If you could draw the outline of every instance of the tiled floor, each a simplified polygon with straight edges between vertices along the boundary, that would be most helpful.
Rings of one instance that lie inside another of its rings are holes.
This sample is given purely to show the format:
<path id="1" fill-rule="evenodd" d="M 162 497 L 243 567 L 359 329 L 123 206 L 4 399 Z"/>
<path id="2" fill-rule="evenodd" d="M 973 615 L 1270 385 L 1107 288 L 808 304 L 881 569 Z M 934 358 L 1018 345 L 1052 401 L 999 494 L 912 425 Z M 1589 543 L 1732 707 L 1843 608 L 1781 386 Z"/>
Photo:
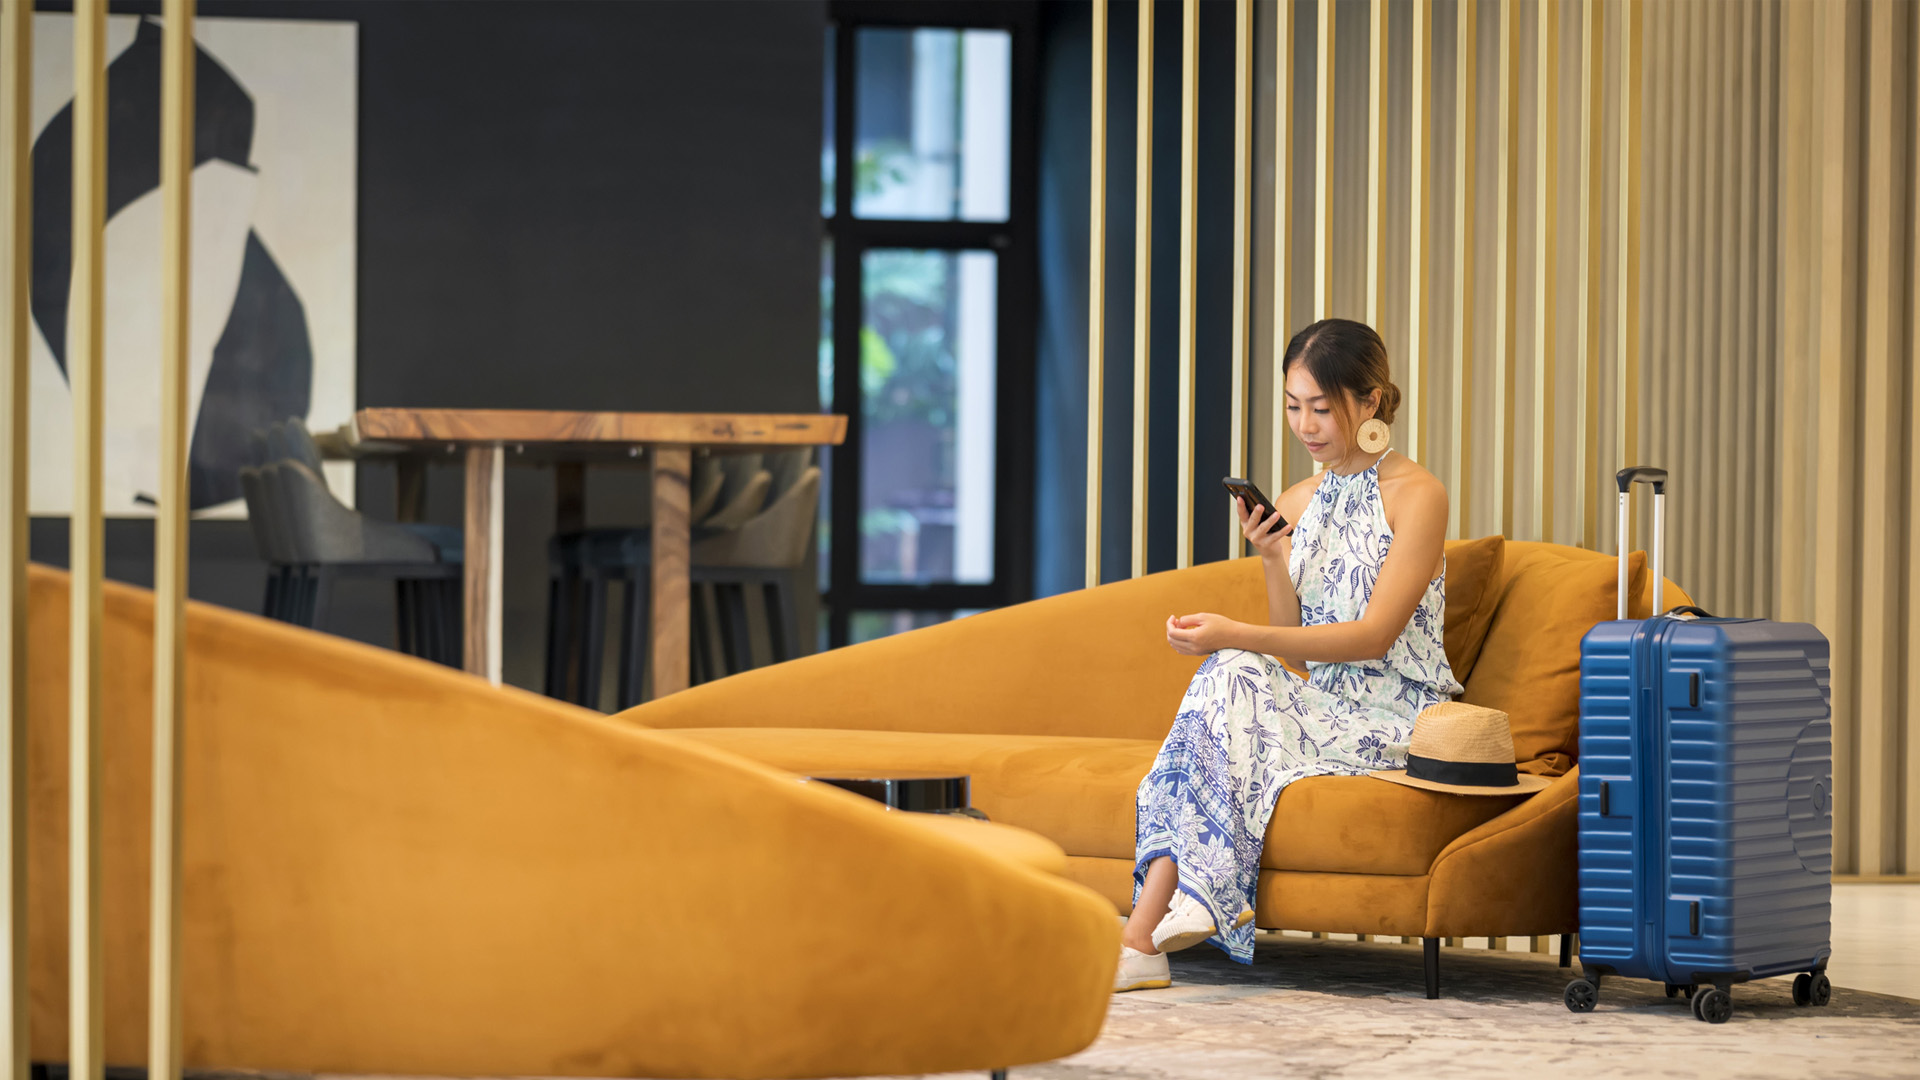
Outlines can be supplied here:
<path id="1" fill-rule="evenodd" d="M 1834 985 L 1920 1000 L 1920 884 L 1846 884 L 1834 886 L 1833 957 L 1828 970 Z"/>

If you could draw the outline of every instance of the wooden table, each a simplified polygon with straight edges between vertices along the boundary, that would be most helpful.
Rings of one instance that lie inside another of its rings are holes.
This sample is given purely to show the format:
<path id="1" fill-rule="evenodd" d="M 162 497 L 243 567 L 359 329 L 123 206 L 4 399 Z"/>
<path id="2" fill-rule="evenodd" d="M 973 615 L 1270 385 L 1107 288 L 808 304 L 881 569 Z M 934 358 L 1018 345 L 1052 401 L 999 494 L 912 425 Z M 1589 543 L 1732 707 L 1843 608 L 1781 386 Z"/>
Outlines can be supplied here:
<path id="1" fill-rule="evenodd" d="M 501 682 L 503 474 L 509 450 L 515 458 L 556 467 L 562 531 L 583 526 L 584 465 L 594 461 L 649 462 L 653 474 L 651 535 L 652 675 L 655 698 L 687 688 L 690 632 L 689 523 L 691 456 L 696 447 L 717 451 L 841 444 L 846 432 L 846 417 L 826 414 L 729 414 L 574 412 L 525 410 L 373 408 L 359 410 L 343 432 L 344 451 L 355 457 L 387 452 L 408 455 L 464 453 L 465 468 L 464 669 Z M 423 469 L 402 472 L 401 492 L 419 484 Z"/>

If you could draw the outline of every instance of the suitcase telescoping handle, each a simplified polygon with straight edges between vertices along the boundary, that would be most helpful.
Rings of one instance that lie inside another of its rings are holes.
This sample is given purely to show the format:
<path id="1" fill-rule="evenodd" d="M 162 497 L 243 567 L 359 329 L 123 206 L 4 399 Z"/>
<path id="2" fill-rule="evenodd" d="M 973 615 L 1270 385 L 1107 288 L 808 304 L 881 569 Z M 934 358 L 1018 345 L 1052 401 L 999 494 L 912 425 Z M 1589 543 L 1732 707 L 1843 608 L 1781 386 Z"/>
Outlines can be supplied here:
<path id="1" fill-rule="evenodd" d="M 1652 611 L 1656 615 L 1662 610 L 1664 577 L 1664 501 L 1668 472 L 1664 469 L 1647 466 L 1636 466 L 1623 469 L 1617 472 L 1619 537 L 1618 548 L 1619 575 L 1618 594 L 1618 618 L 1624 620 L 1628 617 L 1629 504 L 1631 487 L 1636 483 L 1649 483 L 1653 489 L 1652 562 L 1651 570 L 1654 580 Z"/>

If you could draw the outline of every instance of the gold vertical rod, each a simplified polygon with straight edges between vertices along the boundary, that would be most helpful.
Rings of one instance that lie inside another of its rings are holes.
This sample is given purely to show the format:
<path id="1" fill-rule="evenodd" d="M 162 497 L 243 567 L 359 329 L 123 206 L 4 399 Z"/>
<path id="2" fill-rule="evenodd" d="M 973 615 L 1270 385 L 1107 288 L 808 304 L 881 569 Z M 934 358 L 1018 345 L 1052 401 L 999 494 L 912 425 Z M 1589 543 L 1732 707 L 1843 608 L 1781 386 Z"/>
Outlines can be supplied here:
<path id="1" fill-rule="evenodd" d="M 1432 126 L 1432 4 L 1418 0 L 1412 6 L 1411 168 L 1410 173 L 1408 375 L 1406 450 L 1423 464 L 1429 464 L 1426 396 L 1429 382 L 1428 320 L 1430 311 L 1429 283 L 1430 195 L 1427 184 L 1431 160 Z"/>
<path id="2" fill-rule="evenodd" d="M 1386 252 L 1386 241 L 1382 218 L 1386 193 L 1386 129 L 1385 116 L 1388 81 L 1389 23 L 1387 0 L 1370 0 L 1369 64 L 1366 289 L 1366 322 L 1378 332 L 1382 332 L 1383 276 Z"/>
<path id="3" fill-rule="evenodd" d="M 1101 576 L 1101 547 L 1104 410 L 1106 210 L 1108 0 L 1092 0 L 1093 17 L 1090 154 L 1089 313 L 1085 579 L 1087 588 L 1098 586 Z"/>
<path id="4" fill-rule="evenodd" d="M 1907 534 L 1905 700 L 1904 820 L 1902 824 L 1903 869 L 1907 874 L 1920 873 L 1920 520 L 1910 520 Z M 1909 223 L 1909 249 L 1916 257 L 1909 267 L 1909 298 L 1907 407 L 1909 416 L 1920 416 L 1920 373 L 1912 369 L 1920 363 L 1920 212 L 1914 212 Z M 1908 443 L 1906 469 L 1908 484 L 1906 496 L 1910 516 L 1920 512 L 1920 464 L 1920 431 L 1914 432 Z M 1910 145 L 1920 146 L 1920 101 L 1908 116 Z M 1913 28 L 1909 55 L 1920 55 L 1920 18 L 1910 18 Z M 1920 199 L 1920 171 L 1908 173 L 1912 197 Z"/>
<path id="5" fill-rule="evenodd" d="M 180 1076 L 179 939 L 182 726 L 185 714 L 185 605 L 188 573 L 187 382 L 190 306 L 191 171 L 193 164 L 195 46 L 193 40 L 194 0 L 166 0 L 163 10 L 161 132 L 162 261 L 162 321 L 161 472 L 157 502 L 154 631 L 152 846 L 150 903 L 149 1076 L 157 1080 L 176 1080 Z"/>
<path id="6" fill-rule="evenodd" d="M 70 600 L 69 1017 L 69 1070 L 74 1080 L 101 1080 L 104 1043 L 100 903 L 100 721 L 103 524 L 102 517 L 102 398 L 106 116 L 106 0 L 76 0 L 73 25 L 75 94 L 73 108 L 72 231 L 73 264 L 68 371 L 74 413 L 73 496 L 70 527 Z"/>
<path id="7" fill-rule="evenodd" d="M 1555 417 L 1556 292 L 1555 288 L 1557 217 L 1560 4 L 1547 0 L 1539 5 L 1537 23 L 1536 100 L 1536 228 L 1534 345 L 1533 428 L 1536 445 L 1532 497 L 1534 517 L 1531 531 L 1535 540 L 1553 540 L 1556 446 Z"/>
<path id="8" fill-rule="evenodd" d="M 4 590 L 0 677 L 6 684 L 0 699 L 7 710 L 6 760 L 0 779 L 7 786 L 0 808 L 6 816 L 0 839 L 6 846 L 7 883 L 0 949 L 5 949 L 5 1002 L 0 1028 L 8 1077 L 25 1080 L 29 1073 L 27 949 L 27 768 L 29 588 L 27 575 L 29 490 L 28 468 L 31 191 L 30 109 L 32 0 L 0 0 L 0 212 L 7 224 L 7 240 L 0 277 L 0 362 L 6 366 L 0 389 L 6 433 L 0 444 L 5 463 L 0 472 L 5 512 L 0 590 Z"/>
<path id="9" fill-rule="evenodd" d="M 1704 289 L 1707 206 L 1703 205 L 1705 144 L 1708 138 L 1705 118 L 1709 87 L 1705 77 L 1712 45 L 1707 30 L 1707 4 L 1690 4 L 1683 7 L 1688 45 L 1683 62 L 1686 82 L 1685 127 L 1682 143 L 1685 161 L 1682 245 L 1679 286 L 1685 290 L 1676 355 L 1674 442 L 1673 462 L 1665 466 L 1678 478 L 1666 518 L 1673 573 L 1701 598 L 1705 584 L 1696 577 L 1693 541 L 1697 536 L 1698 493 L 1706 489 L 1699 447 L 1702 359 L 1707 342 L 1704 332 L 1707 295 Z"/>
<path id="10" fill-rule="evenodd" d="M 1779 294 L 1779 374 L 1775 397 L 1779 407 L 1773 431 L 1778 444 L 1779 513 L 1775 514 L 1776 618 L 1788 621 L 1811 620 L 1808 587 L 1810 556 L 1806 524 L 1812 519 L 1809 464 L 1813 461 L 1812 425 L 1806 422 L 1804 404 L 1818 398 L 1810 379 L 1814 350 L 1810 348 L 1810 274 L 1814 258 L 1811 180 L 1814 168 L 1813 85 L 1813 11 L 1807 4 L 1787 3 L 1780 8 L 1780 188 L 1781 221 L 1778 254 Z"/>
<path id="11" fill-rule="evenodd" d="M 1602 282 L 1599 267 L 1599 217 L 1601 208 L 1604 161 L 1603 148 L 1603 15 L 1600 0 L 1581 0 L 1581 106 L 1578 246 L 1579 250 L 1578 341 L 1576 349 L 1576 448 L 1581 457 L 1573 493 L 1580 523 L 1580 546 L 1597 551 L 1598 473 L 1599 310 Z"/>
<path id="12" fill-rule="evenodd" d="M 1856 594 L 1849 570 L 1856 563 L 1856 460 L 1853 437 L 1858 339 L 1853 305 L 1857 298 L 1859 54 L 1861 50 L 1857 11 L 1852 5 L 1834 4 L 1818 7 L 1815 16 L 1825 22 L 1819 43 L 1817 120 L 1818 164 L 1821 174 L 1816 241 L 1818 266 L 1818 413 L 1815 455 L 1814 622 L 1829 637 L 1834 657 L 1855 655 Z M 1854 763 L 1858 717 L 1850 662 L 1834 664 L 1830 686 L 1834 768 L 1833 845 L 1835 873 L 1856 873 L 1858 795 Z"/>
<path id="13" fill-rule="evenodd" d="M 1735 130 L 1739 111 L 1736 56 L 1738 6 L 1729 4 L 1716 7 L 1714 39 L 1718 79 L 1711 194 L 1715 205 L 1716 245 L 1710 250 L 1711 284 L 1717 312 L 1712 357 L 1714 382 L 1700 406 L 1709 420 L 1705 432 L 1708 471 L 1703 477 L 1703 528 L 1698 538 L 1702 544 L 1703 582 L 1711 580 L 1712 602 L 1718 610 L 1729 610 L 1733 582 L 1730 549 L 1733 544 L 1732 491 L 1739 483 L 1731 453 L 1734 387 L 1731 371 L 1741 361 L 1731 350 L 1736 335 L 1734 294 L 1738 278 L 1735 207 L 1731 189 L 1744 164 L 1736 158 Z"/>
<path id="14" fill-rule="evenodd" d="M 1910 875 L 1920 871 L 1920 567 L 1907 563 L 1907 729 L 1907 762 L 1905 766 L 1905 821 L 1901 822 L 1903 867 Z M 1907 372 L 1907 415 L 1920 415 L 1920 371 L 1914 371 L 1914 365 L 1920 365 L 1920 213 L 1914 213 L 1908 224 L 1908 248 L 1915 258 L 1908 263 Z M 1914 430 L 1907 443 L 1907 549 L 1920 548 L 1920 430 Z M 1920 101 L 1907 117 L 1909 146 L 1920 146 Z M 1920 56 L 1920 19 L 1908 16 L 1913 32 L 1908 41 L 1908 56 Z"/>
<path id="15" fill-rule="evenodd" d="M 1152 71 L 1154 3 L 1144 0 L 1139 5 L 1139 25 L 1137 41 L 1137 98 L 1134 341 L 1132 526 L 1130 574 L 1135 578 L 1146 574 L 1148 529 L 1148 463 L 1149 436 L 1151 260 L 1152 214 Z"/>
<path id="16" fill-rule="evenodd" d="M 1472 505 L 1470 488 L 1473 414 L 1471 356 L 1473 345 L 1473 295 L 1476 156 L 1477 0 L 1457 0 L 1457 46 L 1455 98 L 1454 227 L 1453 305 L 1454 343 L 1451 378 L 1455 413 L 1448 479 L 1450 504 L 1449 535 L 1457 540 L 1472 526 L 1466 520 Z"/>
<path id="17" fill-rule="evenodd" d="M 1519 89 L 1516 85 L 1519 42 L 1518 0 L 1502 0 L 1500 7 L 1498 74 L 1497 197 L 1495 328 L 1495 376 L 1493 382 L 1495 437 L 1491 479 L 1502 535 L 1514 537 L 1514 455 L 1516 344 L 1518 293 L 1518 185 Z"/>
<path id="18" fill-rule="evenodd" d="M 1331 302 L 1333 243 L 1330 233 L 1332 218 L 1332 140 L 1335 45 L 1336 0 L 1320 0 L 1317 17 L 1317 64 L 1315 152 L 1315 242 L 1314 267 L 1315 321 L 1332 315 Z"/>
<path id="19" fill-rule="evenodd" d="M 1276 496 L 1288 487 L 1288 463 L 1291 434 L 1285 402 L 1285 379 L 1280 365 L 1294 329 L 1291 302 L 1293 281 L 1291 253 L 1293 236 L 1293 176 L 1295 0 L 1276 0 L 1274 256 L 1272 419 L 1270 485 Z"/>
<path id="20" fill-rule="evenodd" d="M 1858 873 L 1887 874 L 1900 858 L 1896 845 L 1899 812 L 1900 690 L 1898 680 L 1901 645 L 1898 588 L 1901 582 L 1902 476 L 1888 464 L 1898 459 L 1904 432 L 1903 282 L 1894 237 L 1904 233 L 1906 146 L 1905 98 L 1907 93 L 1906 0 L 1874 0 L 1869 11 L 1865 147 L 1867 151 L 1862 239 L 1865 254 L 1864 321 L 1861 349 L 1863 419 L 1860 582 L 1859 781 L 1860 819 Z"/>
<path id="21" fill-rule="evenodd" d="M 1735 465 L 1731 519 L 1736 525 L 1728 537 L 1730 549 L 1720 556 L 1731 563 L 1733 588 L 1727 608 L 1747 614 L 1756 611 L 1751 571 L 1760 533 L 1747 523 L 1767 520 L 1756 515 L 1756 482 L 1762 456 L 1754 442 L 1754 421 L 1760 406 L 1756 375 L 1764 364 L 1756 348 L 1755 315 L 1757 209 L 1755 194 L 1761 169 L 1749 166 L 1735 169 L 1736 194 L 1730 194 L 1738 227 L 1738 250 L 1735 258 L 1736 282 L 1733 358 L 1734 400 L 1737 404 L 1733 417 L 1734 430 L 1725 442 Z M 1755 134 L 1761 92 L 1755 68 L 1757 3 L 1746 3 L 1739 6 L 1739 85 L 1734 99 L 1738 112 L 1738 147 L 1733 161 L 1745 163 L 1758 161 Z"/>
<path id="22" fill-rule="evenodd" d="M 1650 354 L 1646 357 L 1650 384 L 1647 463 L 1667 467 L 1671 458 L 1667 451 L 1673 407 L 1665 386 L 1674 362 L 1669 342 L 1677 310 L 1672 293 L 1676 281 L 1674 255 L 1676 249 L 1674 208 L 1678 186 L 1674 181 L 1679 155 L 1675 148 L 1675 122 L 1677 110 L 1676 45 L 1679 22 L 1671 6 L 1656 6 L 1652 9 L 1653 29 L 1649 36 L 1658 50 L 1650 66 L 1654 83 L 1652 125 L 1654 150 L 1649 157 L 1653 183 L 1650 204 L 1656 220 L 1653 230 L 1655 265 L 1652 270 Z"/>
<path id="23" fill-rule="evenodd" d="M 1251 411 L 1249 406 L 1251 229 L 1252 0 L 1236 0 L 1235 38 L 1235 102 L 1233 318 L 1231 352 L 1230 474 L 1246 478 Z M 1246 548 L 1230 505 L 1227 511 L 1227 558 L 1239 557 Z M 1277 441 L 1281 432 L 1276 424 L 1273 435 Z"/>
<path id="24" fill-rule="evenodd" d="M 1184 0 L 1182 26 L 1182 101 L 1181 140 L 1179 341 L 1178 364 L 1178 438 L 1176 452 L 1176 568 L 1188 568 L 1193 562 L 1195 375 L 1195 292 L 1197 225 L 1198 73 L 1199 0 Z"/>
<path id="25" fill-rule="evenodd" d="M 1617 421 L 1616 457 L 1623 466 L 1638 463 L 1640 408 L 1641 199 L 1642 77 L 1642 0 L 1623 0 L 1620 48 L 1619 150 L 1615 156 L 1617 197 L 1616 349 L 1614 402 Z M 1619 536 L 1618 521 L 1606 535 Z M 1630 498 L 1624 510 L 1632 523 Z"/>

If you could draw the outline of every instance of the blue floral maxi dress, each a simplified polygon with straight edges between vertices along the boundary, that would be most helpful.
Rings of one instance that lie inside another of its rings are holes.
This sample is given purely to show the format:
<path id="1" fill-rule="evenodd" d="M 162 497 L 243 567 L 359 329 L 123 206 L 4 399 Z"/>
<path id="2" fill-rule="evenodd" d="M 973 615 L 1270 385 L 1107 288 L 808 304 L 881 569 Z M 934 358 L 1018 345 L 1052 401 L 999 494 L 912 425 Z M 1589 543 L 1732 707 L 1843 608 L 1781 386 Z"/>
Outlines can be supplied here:
<path id="1" fill-rule="evenodd" d="M 1443 649 L 1444 568 L 1429 584 L 1408 625 L 1381 661 L 1308 664 L 1309 678 L 1303 681 L 1273 658 L 1244 650 L 1221 650 L 1204 660 L 1187 690 L 1169 734 L 1137 792 L 1135 899 L 1151 860 L 1173 856 L 1180 888 L 1208 909 L 1223 932 L 1210 941 L 1241 963 L 1251 963 L 1255 927 L 1233 927 L 1240 913 L 1252 908 L 1266 829 L 1282 789 L 1304 776 L 1356 774 L 1403 767 L 1413 720 L 1422 709 L 1461 693 Z M 1289 569 L 1306 627 L 1361 618 L 1392 540 L 1382 506 L 1376 465 L 1351 477 L 1325 472 L 1295 530 Z"/>

